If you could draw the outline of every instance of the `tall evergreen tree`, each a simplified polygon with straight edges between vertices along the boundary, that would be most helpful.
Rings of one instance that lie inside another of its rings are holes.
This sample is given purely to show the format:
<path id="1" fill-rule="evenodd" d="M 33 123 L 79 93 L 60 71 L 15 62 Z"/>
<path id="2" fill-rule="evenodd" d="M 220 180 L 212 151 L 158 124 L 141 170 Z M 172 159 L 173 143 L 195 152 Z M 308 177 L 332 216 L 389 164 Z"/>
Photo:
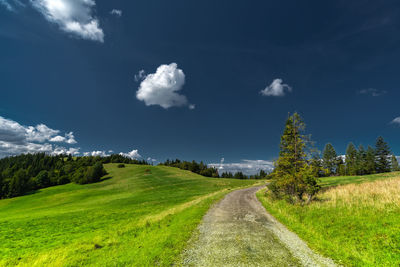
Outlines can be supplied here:
<path id="1" fill-rule="evenodd" d="M 333 174 L 336 172 L 337 166 L 337 154 L 332 144 L 331 143 L 327 143 L 329 144 L 326 144 L 323 152 L 323 156 L 322 159 L 323 159 L 322 163 L 323 167 L 329 171 L 329 175 Z"/>
<path id="2" fill-rule="evenodd" d="M 357 167 L 356 163 L 357 157 L 357 150 L 353 143 L 349 143 L 349 144 L 346 150 L 346 157 L 345 161 L 346 165 L 346 175 L 356 175 L 357 173 Z"/>
<path id="3" fill-rule="evenodd" d="M 363 146 L 361 144 L 358 149 L 356 160 L 356 171 L 357 175 L 362 175 L 366 174 L 366 152 Z"/>
<path id="4" fill-rule="evenodd" d="M 397 159 L 395 155 L 392 155 L 391 160 L 391 170 L 394 171 L 400 171 L 400 167 Z"/>
<path id="5" fill-rule="evenodd" d="M 319 187 L 311 166 L 307 163 L 307 156 L 305 152 L 306 144 L 305 136 L 303 134 L 305 128 L 305 124 L 298 113 L 295 113 L 287 119 L 284 131 L 281 137 L 279 158 L 275 163 L 275 168 L 272 174 L 272 180 L 269 186 L 269 188 L 275 197 L 284 198 L 292 202 L 299 201 L 303 201 L 303 196 L 307 195 L 309 202 L 318 191 Z"/>
<path id="6" fill-rule="evenodd" d="M 377 173 L 389 172 L 390 170 L 390 163 L 389 158 L 391 153 L 388 144 L 384 141 L 383 137 L 380 136 L 377 138 L 375 151 L 376 155 L 376 169 Z"/>

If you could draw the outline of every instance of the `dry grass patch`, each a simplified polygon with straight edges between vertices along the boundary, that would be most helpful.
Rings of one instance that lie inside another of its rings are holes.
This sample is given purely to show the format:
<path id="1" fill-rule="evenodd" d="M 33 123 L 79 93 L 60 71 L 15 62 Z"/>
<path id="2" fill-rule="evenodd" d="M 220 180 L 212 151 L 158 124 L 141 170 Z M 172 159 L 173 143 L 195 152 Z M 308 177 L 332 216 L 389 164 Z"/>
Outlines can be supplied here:
<path id="1" fill-rule="evenodd" d="M 400 177 L 392 179 L 369 182 L 361 184 L 352 184 L 335 187 L 328 190 L 319 195 L 319 197 L 322 201 L 326 201 L 325 205 L 332 205 L 336 206 L 340 205 L 351 206 L 372 206 L 375 208 L 384 209 L 388 204 L 400 207 Z"/>

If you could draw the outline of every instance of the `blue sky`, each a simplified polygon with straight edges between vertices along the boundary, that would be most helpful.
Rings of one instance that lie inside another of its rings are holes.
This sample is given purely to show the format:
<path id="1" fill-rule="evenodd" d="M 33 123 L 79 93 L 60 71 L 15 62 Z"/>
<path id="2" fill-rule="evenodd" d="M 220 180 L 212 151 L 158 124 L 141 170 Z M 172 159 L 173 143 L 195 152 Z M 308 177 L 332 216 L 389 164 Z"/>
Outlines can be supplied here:
<path id="1" fill-rule="evenodd" d="M 0 0 L 0 156 L 37 151 L 84 153 L 119 153 L 161 160 L 172 158 L 203 160 L 209 163 L 218 163 L 224 157 L 224 163 L 249 169 L 268 167 L 278 152 L 279 138 L 288 112 L 298 111 L 304 118 L 309 132 L 321 151 L 326 142 L 331 142 L 341 154 L 349 142 L 366 145 L 374 143 L 377 136 L 382 135 L 396 154 L 400 154 L 399 126 L 400 120 L 399 98 L 400 26 L 400 3 L 396 1 L 270 1 L 166 1 L 158 0 L 136 1 L 63 0 Z"/>

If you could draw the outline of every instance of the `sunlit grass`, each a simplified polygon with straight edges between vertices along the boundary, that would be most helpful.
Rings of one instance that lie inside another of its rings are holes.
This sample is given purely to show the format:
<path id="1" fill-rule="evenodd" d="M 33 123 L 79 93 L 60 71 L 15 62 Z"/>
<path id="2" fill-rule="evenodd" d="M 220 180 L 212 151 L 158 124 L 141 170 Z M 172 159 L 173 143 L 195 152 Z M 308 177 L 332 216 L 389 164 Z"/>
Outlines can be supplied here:
<path id="1" fill-rule="evenodd" d="M 258 196 L 268 211 L 302 238 L 314 249 L 327 256 L 331 257 L 339 263 L 350 266 L 399 266 L 400 260 L 400 173 L 373 175 L 364 179 L 376 181 L 357 184 L 348 184 L 329 188 L 318 195 L 317 200 L 308 205 L 291 205 L 283 201 L 274 201 L 263 193 L 259 191 Z M 353 177 L 343 177 L 346 183 Z"/>
<path id="2" fill-rule="evenodd" d="M 47 188 L 30 195 L 0 201 L 0 265 L 5 266 L 19 265 L 24 266 L 67 266 L 90 265 L 103 266 L 107 265 L 152 266 L 170 266 L 182 250 L 193 231 L 211 204 L 225 195 L 230 189 L 251 185 L 255 181 L 244 181 L 229 179 L 206 178 L 190 172 L 168 167 L 152 166 L 126 165 L 126 168 L 116 168 L 117 164 L 105 165 L 110 177 L 97 184 L 81 185 L 71 184 Z"/>

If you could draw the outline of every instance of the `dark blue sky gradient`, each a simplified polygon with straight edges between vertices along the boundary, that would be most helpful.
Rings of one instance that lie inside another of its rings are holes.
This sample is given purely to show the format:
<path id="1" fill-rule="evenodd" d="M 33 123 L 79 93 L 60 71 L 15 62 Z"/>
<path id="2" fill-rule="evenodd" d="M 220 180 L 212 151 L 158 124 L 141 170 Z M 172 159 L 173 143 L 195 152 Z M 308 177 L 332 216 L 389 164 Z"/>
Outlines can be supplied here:
<path id="1" fill-rule="evenodd" d="M 0 115 L 26 125 L 46 124 L 51 128 L 74 132 L 81 151 L 103 150 L 126 151 L 137 148 L 142 155 L 158 159 L 175 158 L 203 160 L 207 162 L 218 162 L 222 157 L 231 162 L 247 159 L 274 159 L 278 152 L 279 138 L 288 112 L 299 111 L 304 118 L 309 132 L 321 150 L 326 142 L 332 142 L 339 153 L 343 153 L 349 141 L 359 144 L 374 144 L 376 137 L 382 134 L 396 154 L 400 154 L 399 128 L 389 123 L 400 114 L 399 102 L 400 23 L 400 1 L 238 1 L 213 0 L 199 1 L 176 0 L 116 1 L 96 0 L 96 15 L 105 34 L 104 43 L 74 38 L 46 20 L 36 11 L 28 7 L 14 13 L 0 7 Z M 139 84 L 134 81 L 134 75 L 141 69 L 153 74 L 158 66 L 176 62 L 186 75 L 186 83 L 181 93 L 187 96 L 190 102 L 196 104 L 196 109 L 180 108 L 164 109 L 158 106 L 146 106 L 134 96 Z M 259 92 L 279 77 L 294 89 L 284 97 L 264 97 Z M 358 92 L 371 87 L 386 93 L 376 97 Z M 123 16 L 118 18 L 109 14 L 112 8 L 122 9 Z"/>

